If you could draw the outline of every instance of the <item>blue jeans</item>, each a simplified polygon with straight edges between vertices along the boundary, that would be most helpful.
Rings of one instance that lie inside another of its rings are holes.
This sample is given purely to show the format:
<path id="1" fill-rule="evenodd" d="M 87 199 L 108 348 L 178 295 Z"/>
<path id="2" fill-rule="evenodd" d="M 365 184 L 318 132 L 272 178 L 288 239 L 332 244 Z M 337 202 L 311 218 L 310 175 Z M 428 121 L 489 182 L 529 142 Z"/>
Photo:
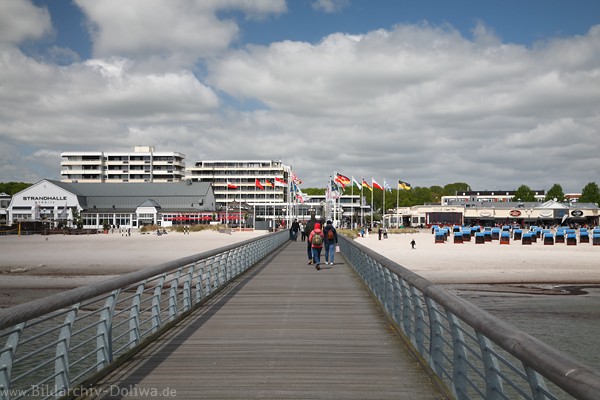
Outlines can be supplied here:
<path id="1" fill-rule="evenodd" d="M 312 252 L 313 260 L 314 264 L 320 264 L 320 260 L 321 250 L 323 248 L 312 248 Z"/>
<path id="2" fill-rule="evenodd" d="M 333 264 L 334 260 L 335 248 L 335 242 L 330 243 L 332 244 L 325 244 L 325 261 L 326 263 L 329 262 Z"/>

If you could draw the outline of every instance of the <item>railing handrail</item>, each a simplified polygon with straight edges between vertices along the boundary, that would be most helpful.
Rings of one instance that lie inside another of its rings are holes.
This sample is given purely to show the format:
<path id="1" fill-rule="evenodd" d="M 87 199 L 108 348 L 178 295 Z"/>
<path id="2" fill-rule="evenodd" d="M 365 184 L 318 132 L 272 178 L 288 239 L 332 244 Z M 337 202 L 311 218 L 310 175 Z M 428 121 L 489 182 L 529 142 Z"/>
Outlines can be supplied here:
<path id="1" fill-rule="evenodd" d="M 340 235 L 341 240 L 356 247 L 389 271 L 401 277 L 428 297 L 449 311 L 469 325 L 476 331 L 481 333 L 503 349 L 534 369 L 562 389 L 574 396 L 581 399 L 597 399 L 600 392 L 600 372 L 583 363 L 576 360 L 523 331 L 494 316 L 486 311 L 453 294 L 441 286 L 432 282 L 378 253 L 354 241 Z"/>
<path id="2" fill-rule="evenodd" d="M 0 330 L 41 316 L 49 313 L 118 289 L 175 269 L 182 265 L 193 263 L 250 243 L 261 239 L 258 237 L 207 251 L 149 267 L 97 282 L 38 299 L 23 303 L 4 309 L 0 309 Z M 271 233 L 265 236 L 277 234 Z"/>

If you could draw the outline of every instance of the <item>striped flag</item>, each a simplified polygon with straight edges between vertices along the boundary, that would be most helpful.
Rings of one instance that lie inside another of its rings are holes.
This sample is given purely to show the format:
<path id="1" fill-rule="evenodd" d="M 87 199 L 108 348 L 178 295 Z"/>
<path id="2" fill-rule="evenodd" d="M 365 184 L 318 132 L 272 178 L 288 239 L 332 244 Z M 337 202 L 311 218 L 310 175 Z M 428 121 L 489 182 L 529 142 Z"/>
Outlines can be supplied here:
<path id="1" fill-rule="evenodd" d="M 260 182 L 258 178 L 255 178 L 255 186 L 259 188 L 259 189 L 263 189 L 265 188 Z"/>
<path id="2" fill-rule="evenodd" d="M 384 190 L 383 187 L 372 178 L 372 187 L 377 189 Z"/>

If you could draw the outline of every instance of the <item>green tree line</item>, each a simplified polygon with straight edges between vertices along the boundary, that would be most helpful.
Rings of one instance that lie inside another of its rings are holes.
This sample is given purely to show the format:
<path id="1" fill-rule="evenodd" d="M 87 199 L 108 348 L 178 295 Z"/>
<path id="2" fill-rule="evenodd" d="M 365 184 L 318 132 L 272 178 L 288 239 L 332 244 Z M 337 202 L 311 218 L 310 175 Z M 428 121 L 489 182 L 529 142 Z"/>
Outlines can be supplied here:
<path id="1" fill-rule="evenodd" d="M 471 186 L 461 181 L 443 186 L 419 187 L 414 187 L 410 190 L 393 189 L 385 193 L 385 208 L 382 207 L 383 195 L 383 190 L 373 189 L 373 205 L 376 212 L 381 212 L 383 209 L 388 210 L 395 208 L 398 204 L 399 207 L 407 207 L 425 204 L 440 204 L 442 196 L 451 196 L 461 192 L 471 191 Z M 578 201 L 582 203 L 593 203 L 600 204 L 600 190 L 598 186 L 595 182 L 590 182 L 582 189 L 580 198 Z M 526 185 L 522 185 L 516 190 L 512 201 L 518 201 L 529 202 L 536 201 L 534 196 L 535 192 Z M 554 184 L 546 193 L 545 200 L 555 200 L 561 202 L 566 201 L 564 192 L 560 184 Z M 307 188 L 302 191 L 308 195 L 325 195 L 325 188 Z M 348 186 L 343 190 L 343 194 L 349 195 L 353 192 L 354 195 L 360 195 L 360 188 Z M 371 190 L 363 188 L 363 196 L 365 196 L 367 204 L 371 204 Z"/>
<path id="2" fill-rule="evenodd" d="M 11 196 L 23 190 L 32 185 L 31 183 L 17 182 L 0 182 L 0 193 L 5 193 Z"/>

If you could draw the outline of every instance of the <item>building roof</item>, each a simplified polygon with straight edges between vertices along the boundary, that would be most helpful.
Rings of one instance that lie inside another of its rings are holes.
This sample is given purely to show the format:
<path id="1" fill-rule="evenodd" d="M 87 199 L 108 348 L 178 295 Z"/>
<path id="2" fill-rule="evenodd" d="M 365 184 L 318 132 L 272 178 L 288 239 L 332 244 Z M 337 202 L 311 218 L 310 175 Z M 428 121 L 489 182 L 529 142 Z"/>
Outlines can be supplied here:
<path id="1" fill-rule="evenodd" d="M 149 182 L 139 183 L 69 183 L 50 180 L 51 183 L 78 196 L 81 207 L 85 209 L 107 210 L 116 211 L 114 210 L 135 209 L 141 205 L 148 206 L 147 201 L 151 201 L 152 206 L 158 205 L 162 212 L 175 211 L 213 211 L 215 204 L 211 204 L 205 199 L 214 200 L 210 183 L 202 182 L 180 182 L 158 183 Z"/>

